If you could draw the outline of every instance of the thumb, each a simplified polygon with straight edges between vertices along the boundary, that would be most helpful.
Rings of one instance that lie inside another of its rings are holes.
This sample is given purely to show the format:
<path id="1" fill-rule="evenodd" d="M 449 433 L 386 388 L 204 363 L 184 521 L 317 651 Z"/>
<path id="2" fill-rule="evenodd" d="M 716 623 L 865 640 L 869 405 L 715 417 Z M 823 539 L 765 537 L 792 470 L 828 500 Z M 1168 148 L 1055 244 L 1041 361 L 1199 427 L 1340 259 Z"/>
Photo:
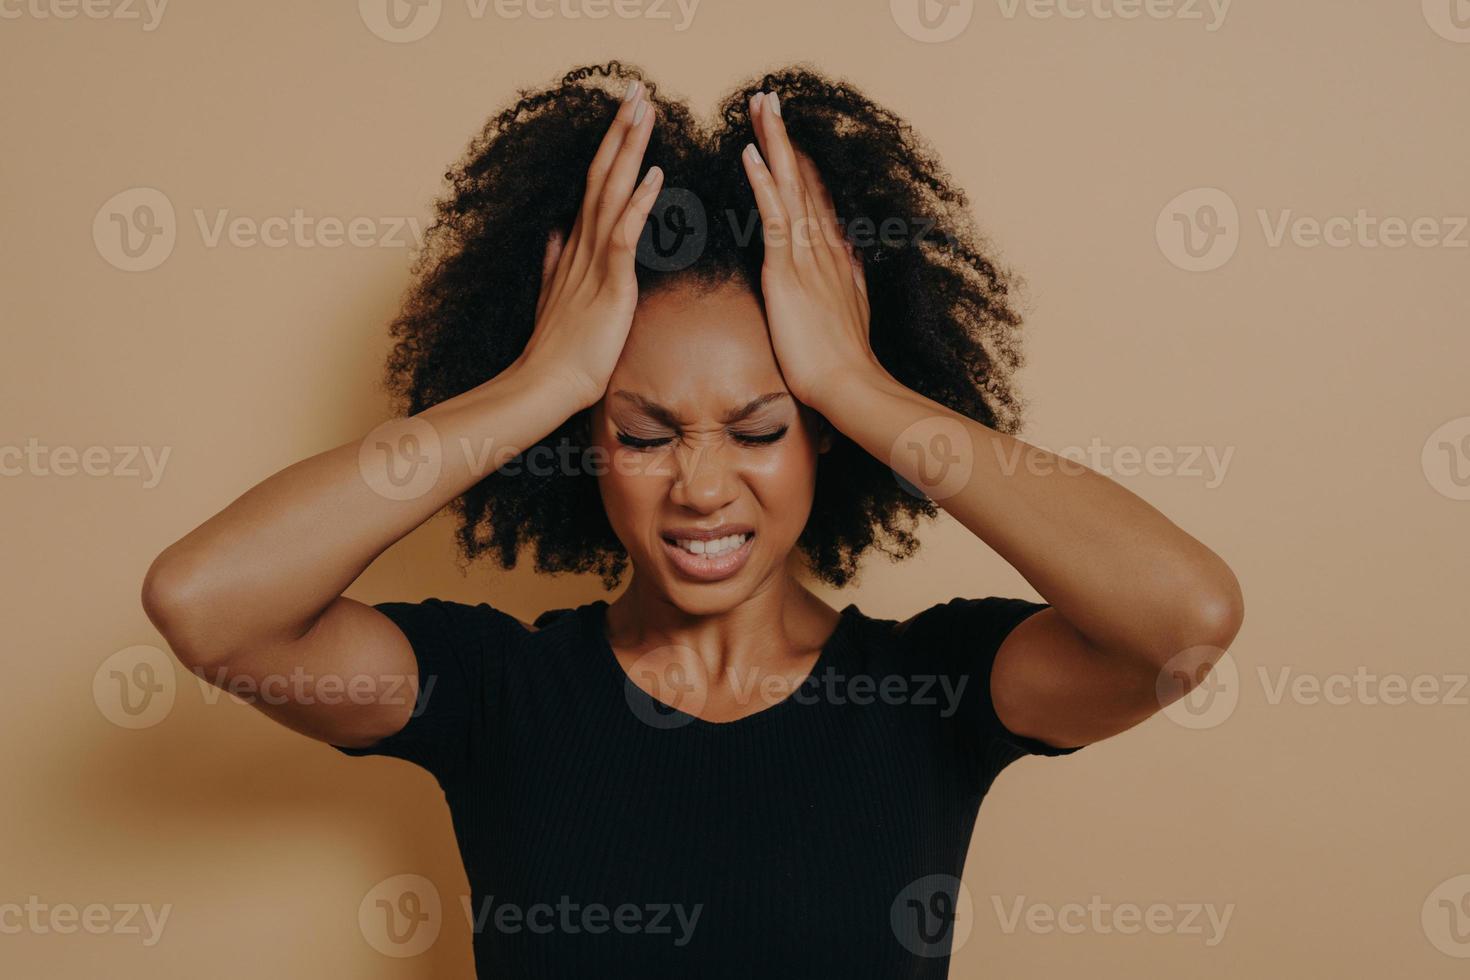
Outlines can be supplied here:
<path id="1" fill-rule="evenodd" d="M 543 258 L 541 278 L 541 287 L 537 305 L 538 315 L 546 301 L 549 287 L 558 264 L 559 259 L 564 247 L 564 239 L 560 230 L 553 228 L 548 234 Z"/>
<path id="2" fill-rule="evenodd" d="M 854 281 L 860 292 L 866 294 L 866 281 L 864 263 L 863 259 L 857 252 L 851 241 L 847 240 L 844 235 L 844 246 L 852 271 Z"/>

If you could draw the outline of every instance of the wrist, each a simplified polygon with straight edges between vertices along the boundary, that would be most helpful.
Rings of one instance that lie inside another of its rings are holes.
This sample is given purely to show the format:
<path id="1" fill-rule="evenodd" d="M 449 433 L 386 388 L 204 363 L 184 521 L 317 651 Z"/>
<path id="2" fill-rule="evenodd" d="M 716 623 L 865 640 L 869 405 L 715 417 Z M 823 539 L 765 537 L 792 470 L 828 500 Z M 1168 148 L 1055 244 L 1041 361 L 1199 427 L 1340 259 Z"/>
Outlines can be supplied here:
<path id="1" fill-rule="evenodd" d="M 807 387 L 799 399 L 831 421 L 841 414 L 844 405 L 849 405 L 863 397 L 866 392 L 891 391 L 903 388 L 877 360 L 861 362 L 845 368 L 835 369 L 825 372 L 819 383 Z"/>
<path id="2" fill-rule="evenodd" d="M 594 392 L 596 386 L 588 379 L 573 370 L 554 366 L 544 366 L 525 359 L 524 354 L 503 371 L 484 383 L 484 387 L 533 398 L 556 408 L 566 418 L 596 403 L 601 397 L 601 392 Z"/>
<path id="3" fill-rule="evenodd" d="M 513 365 L 468 392 L 474 404 L 488 406 L 515 407 L 528 418 L 538 419 L 537 427 L 549 432 L 587 406 L 580 389 L 563 375 L 535 370 L 523 366 Z"/>

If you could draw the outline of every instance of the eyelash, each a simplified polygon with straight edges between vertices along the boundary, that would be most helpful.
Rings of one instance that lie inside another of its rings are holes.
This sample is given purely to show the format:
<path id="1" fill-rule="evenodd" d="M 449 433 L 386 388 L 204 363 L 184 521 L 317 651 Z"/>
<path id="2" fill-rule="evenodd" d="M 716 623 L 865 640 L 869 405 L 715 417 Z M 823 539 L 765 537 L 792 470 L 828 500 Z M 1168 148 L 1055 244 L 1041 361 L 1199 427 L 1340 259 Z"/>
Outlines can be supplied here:
<path id="1" fill-rule="evenodd" d="M 757 435 L 741 434 L 733 434 L 737 441 L 754 446 L 773 444 L 785 436 L 789 427 L 784 425 L 770 433 Z M 619 431 L 617 437 L 620 443 L 631 448 L 646 450 L 660 447 L 672 441 L 672 437 L 667 437 L 656 439 L 644 439 L 632 436 Z"/>

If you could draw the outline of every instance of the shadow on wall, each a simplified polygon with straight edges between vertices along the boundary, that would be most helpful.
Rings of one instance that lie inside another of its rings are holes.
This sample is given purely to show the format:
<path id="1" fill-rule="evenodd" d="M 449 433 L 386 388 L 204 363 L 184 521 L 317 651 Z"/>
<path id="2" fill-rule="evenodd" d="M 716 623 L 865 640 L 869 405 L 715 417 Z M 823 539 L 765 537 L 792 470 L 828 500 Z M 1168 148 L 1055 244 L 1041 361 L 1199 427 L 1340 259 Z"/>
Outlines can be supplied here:
<path id="1" fill-rule="evenodd" d="M 77 740 L 71 778 L 57 778 L 58 809 L 93 828 L 104 819 L 107 844 L 86 860 L 128 867 L 137 879 L 135 856 L 169 854 L 172 860 L 193 863 L 191 907 L 179 910 L 204 929 L 223 928 L 238 947 L 283 942 L 340 949 L 361 943 L 362 959 L 345 965 L 347 974 L 433 978 L 467 975 L 471 958 L 470 931 L 460 903 L 469 890 L 443 795 L 432 776 L 407 762 L 385 758 L 354 759 L 288 729 L 200 680 L 171 658 L 176 695 L 163 721 L 119 739 L 100 731 Z M 537 576 L 528 557 L 511 573 L 483 562 L 463 569 L 453 540 L 453 518 L 442 513 L 386 551 L 347 592 L 364 603 L 437 597 L 469 603 L 488 602 L 528 622 L 541 611 L 607 597 L 596 576 Z M 379 882 L 399 874 L 422 874 L 437 887 L 443 903 L 443 929 L 428 951 L 405 961 L 376 953 L 357 925 L 359 901 Z M 301 395 L 304 412 L 316 414 L 318 405 L 341 417 L 322 419 L 316 431 L 365 434 L 389 414 L 380 386 L 381 356 L 360 376 L 374 340 L 386 350 L 384 325 L 393 313 L 377 309 L 367 326 L 332 333 L 358 342 L 337 355 L 351 377 Z M 141 642 L 167 649 L 139 611 Z M 284 916 L 293 929 L 286 937 L 255 924 Z M 189 515 L 172 532 L 176 538 L 209 514 Z M 259 908 L 261 890 L 274 894 L 268 908 Z M 237 493 L 271 474 L 252 474 Z M 151 554 L 138 562 L 138 587 Z M 283 863 L 298 881 L 280 881 Z M 327 932 L 348 938 L 323 944 Z M 229 502 L 210 503 L 211 513 Z"/>

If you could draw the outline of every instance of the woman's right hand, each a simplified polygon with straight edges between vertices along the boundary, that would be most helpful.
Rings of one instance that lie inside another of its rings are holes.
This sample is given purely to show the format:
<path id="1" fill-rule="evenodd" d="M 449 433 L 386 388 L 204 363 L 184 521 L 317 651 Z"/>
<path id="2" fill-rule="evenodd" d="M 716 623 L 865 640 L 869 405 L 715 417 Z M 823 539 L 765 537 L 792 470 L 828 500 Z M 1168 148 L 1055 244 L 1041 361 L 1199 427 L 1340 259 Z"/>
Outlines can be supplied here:
<path id="1" fill-rule="evenodd" d="M 633 80 L 589 167 L 582 205 L 565 243 L 557 230 L 549 236 L 543 260 L 542 282 L 532 335 L 513 368 L 531 377 L 564 385 L 580 410 L 601 400 L 630 330 L 638 295 L 635 262 L 637 242 L 664 178 L 660 167 L 651 167 L 642 181 L 635 184 L 654 121 L 655 110 L 643 97 L 643 83 Z"/>
<path id="2" fill-rule="evenodd" d="M 600 400 L 629 332 L 637 295 L 633 250 L 663 177 L 655 168 L 640 188 L 633 186 L 651 130 L 653 111 L 638 111 L 641 84 L 631 88 L 589 168 L 586 197 L 564 250 L 557 241 L 548 249 L 533 337 L 516 365 L 529 371 L 508 371 L 405 419 L 395 419 L 350 442 L 295 463 L 258 484 L 157 556 L 143 584 L 143 607 L 184 666 L 226 689 L 242 679 L 263 692 L 302 671 L 313 683 L 339 683 L 336 696 L 254 699 L 261 711 L 295 730 L 336 745 L 366 746 L 403 728 L 415 708 L 415 697 L 403 697 L 404 683 L 418 684 L 417 654 L 402 631 L 383 612 L 343 594 L 373 560 L 508 459 L 505 453 L 536 444 L 574 411 Z M 350 699 L 339 696 L 362 678 L 369 682 Z"/>

